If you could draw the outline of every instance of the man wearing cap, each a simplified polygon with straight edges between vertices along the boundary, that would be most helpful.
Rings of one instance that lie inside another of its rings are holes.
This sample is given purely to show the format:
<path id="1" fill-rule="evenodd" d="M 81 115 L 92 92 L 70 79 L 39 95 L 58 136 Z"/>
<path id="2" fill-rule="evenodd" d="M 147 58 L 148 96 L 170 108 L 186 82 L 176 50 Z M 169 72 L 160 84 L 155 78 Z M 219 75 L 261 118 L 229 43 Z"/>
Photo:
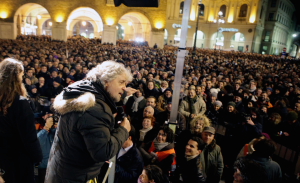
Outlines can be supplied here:
<path id="1" fill-rule="evenodd" d="M 206 144 L 201 154 L 200 155 L 200 161 L 207 178 L 206 183 L 218 183 L 220 182 L 224 167 L 222 154 L 221 152 L 221 148 L 216 144 L 216 140 L 214 139 L 215 133 L 215 129 L 212 127 L 205 127 L 202 132 L 201 135 L 203 142 Z"/>

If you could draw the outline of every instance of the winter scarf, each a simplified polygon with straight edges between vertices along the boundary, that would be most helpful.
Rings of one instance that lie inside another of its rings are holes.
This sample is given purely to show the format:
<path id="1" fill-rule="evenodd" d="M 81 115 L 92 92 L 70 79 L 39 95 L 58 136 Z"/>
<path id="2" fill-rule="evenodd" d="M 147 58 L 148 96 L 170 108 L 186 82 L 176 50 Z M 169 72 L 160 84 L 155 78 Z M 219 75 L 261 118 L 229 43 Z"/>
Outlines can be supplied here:
<path id="1" fill-rule="evenodd" d="M 188 101 L 190 112 L 190 114 L 195 114 L 195 109 L 194 104 L 195 104 L 197 100 L 197 96 L 193 97 L 195 98 L 191 98 L 187 97 L 186 100 L 187 103 Z"/>
<path id="2" fill-rule="evenodd" d="M 141 129 L 140 132 L 140 137 L 139 141 L 144 141 L 144 138 L 147 132 L 151 130 L 153 127 L 152 126 L 146 129 Z"/>
<path id="3" fill-rule="evenodd" d="M 138 110 L 138 106 L 140 101 L 144 99 L 144 96 L 137 97 L 134 95 L 133 94 L 134 102 L 131 109 L 132 109 L 132 112 L 137 112 Z"/>
<path id="4" fill-rule="evenodd" d="M 170 144 L 169 142 L 159 143 L 155 137 L 154 141 L 154 145 L 155 149 L 156 152 L 161 150 L 165 147 Z"/>

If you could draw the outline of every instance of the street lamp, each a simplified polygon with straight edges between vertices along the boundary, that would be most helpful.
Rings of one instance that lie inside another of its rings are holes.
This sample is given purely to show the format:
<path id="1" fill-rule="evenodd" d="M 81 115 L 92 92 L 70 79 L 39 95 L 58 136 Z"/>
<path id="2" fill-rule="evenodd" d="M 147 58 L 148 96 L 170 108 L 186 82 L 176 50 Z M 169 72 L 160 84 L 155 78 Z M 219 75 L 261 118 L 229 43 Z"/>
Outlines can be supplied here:
<path id="1" fill-rule="evenodd" d="M 297 34 L 296 34 L 291 35 L 295 38 L 296 36 L 297 38 Z"/>
<path id="2" fill-rule="evenodd" d="M 225 21 L 223 19 L 223 12 L 221 11 L 220 10 L 218 14 L 219 18 L 217 21 L 216 19 L 212 22 L 217 23 L 218 22 L 217 36 L 216 37 L 215 49 L 216 51 L 217 46 L 217 42 L 219 34 L 219 24 L 221 23 L 225 23 Z"/>
<path id="3" fill-rule="evenodd" d="M 199 0 L 198 5 L 198 14 L 196 26 L 196 29 L 194 41 L 193 54 L 195 57 L 196 53 L 196 44 L 197 38 L 198 26 L 199 18 L 201 10 L 201 5 L 200 7 L 201 3 L 201 0 Z"/>

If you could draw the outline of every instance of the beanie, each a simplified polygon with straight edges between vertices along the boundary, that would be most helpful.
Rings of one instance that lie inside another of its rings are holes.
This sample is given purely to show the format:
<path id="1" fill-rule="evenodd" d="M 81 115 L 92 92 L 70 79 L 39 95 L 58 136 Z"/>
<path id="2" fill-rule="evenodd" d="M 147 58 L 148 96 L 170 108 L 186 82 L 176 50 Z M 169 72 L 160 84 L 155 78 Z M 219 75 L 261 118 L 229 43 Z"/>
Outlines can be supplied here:
<path id="1" fill-rule="evenodd" d="M 53 82 L 57 82 L 57 83 L 61 84 L 61 78 L 59 77 L 55 77 L 57 78 L 54 78 Z"/>
<path id="2" fill-rule="evenodd" d="M 218 100 L 213 103 L 213 104 L 218 106 L 221 107 L 222 107 L 222 102 Z"/>
<path id="3" fill-rule="evenodd" d="M 272 92 L 272 88 L 268 87 L 267 90 L 270 90 L 271 94 Z"/>
<path id="4" fill-rule="evenodd" d="M 297 120 L 298 116 L 298 114 L 294 111 L 290 111 L 287 116 L 287 120 L 292 121 Z"/>
<path id="5" fill-rule="evenodd" d="M 66 77 L 74 81 L 74 77 L 71 75 L 69 75 Z"/>
<path id="6" fill-rule="evenodd" d="M 229 102 L 228 102 L 227 106 L 231 106 L 235 108 L 236 104 L 232 101 L 231 101 Z"/>
<path id="7" fill-rule="evenodd" d="M 212 91 L 211 96 L 212 96 L 216 98 L 217 98 L 217 94 L 219 93 L 213 92 Z"/>

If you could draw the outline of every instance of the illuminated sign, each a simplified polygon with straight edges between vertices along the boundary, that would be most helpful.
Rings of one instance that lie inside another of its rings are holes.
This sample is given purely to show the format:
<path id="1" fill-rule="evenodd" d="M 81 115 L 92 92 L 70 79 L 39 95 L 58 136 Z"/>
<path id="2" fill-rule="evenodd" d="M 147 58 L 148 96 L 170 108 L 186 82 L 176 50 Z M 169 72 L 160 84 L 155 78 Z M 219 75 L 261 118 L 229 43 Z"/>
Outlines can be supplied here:
<path id="1" fill-rule="evenodd" d="M 218 31 L 221 32 L 238 32 L 239 30 L 238 29 L 230 28 L 219 28 Z"/>
<path id="2" fill-rule="evenodd" d="M 181 24 L 172 24 L 172 27 L 175 28 L 181 28 Z M 190 28 L 192 27 L 188 25 L 188 28 Z"/>

